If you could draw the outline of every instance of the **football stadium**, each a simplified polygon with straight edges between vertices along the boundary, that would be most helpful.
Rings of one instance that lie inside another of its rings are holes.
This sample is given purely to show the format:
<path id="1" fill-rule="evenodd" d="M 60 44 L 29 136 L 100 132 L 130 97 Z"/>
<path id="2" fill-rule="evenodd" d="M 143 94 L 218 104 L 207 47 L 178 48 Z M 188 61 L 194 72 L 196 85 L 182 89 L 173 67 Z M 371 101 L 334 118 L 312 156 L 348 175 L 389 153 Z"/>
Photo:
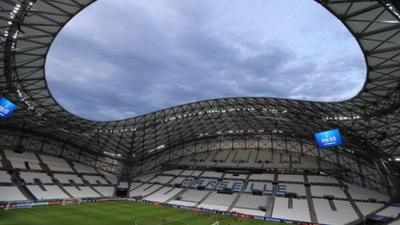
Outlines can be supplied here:
<path id="1" fill-rule="evenodd" d="M 110 4 L 114 1 L 74 0 L 0 0 L 0 38 L 1 48 L 0 97 L 0 225 L 154 225 L 315 224 L 367 224 L 400 225 L 400 0 L 302 0 L 321 10 L 321 22 L 329 18 L 345 32 L 337 32 L 336 40 L 348 34 L 360 53 L 361 62 L 348 59 L 345 53 L 331 53 L 342 61 L 365 69 L 366 77 L 353 97 L 328 101 L 303 98 L 272 97 L 267 94 L 251 97 L 238 95 L 207 97 L 175 103 L 171 97 L 163 97 L 172 103 L 161 108 L 129 114 L 121 119 L 93 119 L 78 115 L 67 108 L 52 88 L 50 73 L 60 74 L 67 69 L 77 69 L 66 57 L 56 62 L 51 52 L 60 46 L 67 52 L 75 48 L 88 47 L 75 40 L 63 45 L 58 40 L 64 36 L 63 29 L 77 29 L 76 23 L 88 21 L 79 17 L 104 1 Z M 93 80 L 119 67 L 108 69 L 99 61 L 89 64 L 90 57 L 82 57 L 79 61 Z M 157 28 L 164 31 L 170 30 L 170 36 L 179 36 L 168 25 L 175 14 L 153 6 L 166 25 Z M 217 45 L 198 46 L 202 31 L 190 37 L 191 44 L 207 53 Z M 105 20 L 118 17 L 115 7 L 106 7 L 101 17 Z M 156 36 L 150 33 L 153 21 L 147 20 L 149 25 L 143 25 L 140 35 L 145 39 Z M 289 0 L 284 7 L 289 12 L 302 10 L 295 0 Z M 187 18 L 199 16 L 198 23 L 206 20 L 205 12 L 199 13 L 192 7 Z M 293 13 L 275 29 L 283 33 L 288 20 L 297 21 Z M 339 78 L 348 68 L 334 62 L 330 69 L 337 69 Z M 69 95 L 78 96 L 74 101 L 82 105 L 85 94 L 79 94 L 71 89 Z M 116 84 L 114 101 L 125 98 Z M 110 38 L 104 41 L 118 49 L 119 41 Z M 69 82 L 69 77 L 62 77 L 58 84 L 61 88 Z M 120 30 L 130 30 L 120 21 L 113 24 Z M 136 2 L 143 4 L 148 1 L 116 1 L 120 5 Z M 237 12 L 242 12 L 251 1 L 236 1 L 244 4 Z M 229 76 L 225 76 L 225 87 L 231 89 Z M 138 51 L 138 64 L 147 53 Z M 141 47 L 133 44 L 117 51 Z M 207 1 L 182 1 L 189 5 Z M 329 27 L 318 26 L 318 30 L 329 32 Z M 97 19 L 93 18 L 87 27 L 95 26 Z M 121 85 L 133 85 L 113 77 Z M 148 85 L 138 79 L 137 88 Z M 123 65 L 126 59 L 122 53 L 118 57 Z M 278 76 L 271 78 L 284 87 Z M 90 81 L 78 87 L 83 89 L 90 86 Z M 143 70 L 148 71 L 157 67 L 152 64 Z M 236 69 L 232 66 L 226 73 L 235 73 Z M 340 44 L 331 43 L 333 52 Z M 83 37 L 91 35 L 84 32 L 76 32 Z M 172 58 L 168 58 L 170 64 L 179 64 Z M 91 36 L 100 40 L 105 35 Z M 165 59 L 163 51 L 156 54 Z M 141 15 L 138 11 L 130 10 L 137 16 Z M 215 80 L 202 87 L 212 86 Z M 191 58 L 191 54 L 184 54 L 184 58 Z M 137 97 L 148 97 L 138 92 Z M 249 69 L 257 65 L 248 63 Z M 335 78 L 326 74 L 326 79 Z"/>

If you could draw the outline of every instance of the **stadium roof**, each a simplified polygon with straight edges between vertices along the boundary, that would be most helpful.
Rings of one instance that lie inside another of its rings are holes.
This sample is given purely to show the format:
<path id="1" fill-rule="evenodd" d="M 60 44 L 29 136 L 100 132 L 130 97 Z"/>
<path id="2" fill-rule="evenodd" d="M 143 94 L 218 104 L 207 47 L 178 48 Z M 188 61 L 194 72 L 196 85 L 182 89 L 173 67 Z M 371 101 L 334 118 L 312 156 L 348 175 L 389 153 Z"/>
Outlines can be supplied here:
<path id="1" fill-rule="evenodd" d="M 73 16 L 94 1 L 88 0 L 1 0 L 0 5 L 1 47 L 3 55 L 2 62 L 3 70 L 0 77 L 0 89 L 4 95 L 18 104 L 18 110 L 10 121 L 0 121 L 0 145 L 11 142 L 17 147 L 29 149 L 39 143 L 52 142 L 63 151 L 71 151 L 71 154 L 87 155 L 95 159 L 107 152 L 123 163 L 130 163 L 145 159 L 180 144 L 201 138 L 220 136 L 231 131 L 240 131 L 245 134 L 264 133 L 278 131 L 289 136 L 312 140 L 314 132 L 337 127 L 341 129 L 348 151 L 340 152 L 349 158 L 362 160 L 382 169 L 389 165 L 389 173 L 396 173 L 397 166 L 386 161 L 400 156 L 400 125 L 399 121 L 400 93 L 400 15 L 396 8 L 400 6 L 397 1 L 381 0 L 321 0 L 317 1 L 339 19 L 356 38 L 364 54 L 368 69 L 368 77 L 363 89 L 358 95 L 348 101 L 328 103 L 270 98 L 228 98 L 203 101 L 177 106 L 126 120 L 106 122 L 89 121 L 76 117 L 60 107 L 51 95 L 47 86 L 44 67 L 48 50 L 52 42 L 60 30 Z M 33 139 L 42 140 L 36 143 Z"/>

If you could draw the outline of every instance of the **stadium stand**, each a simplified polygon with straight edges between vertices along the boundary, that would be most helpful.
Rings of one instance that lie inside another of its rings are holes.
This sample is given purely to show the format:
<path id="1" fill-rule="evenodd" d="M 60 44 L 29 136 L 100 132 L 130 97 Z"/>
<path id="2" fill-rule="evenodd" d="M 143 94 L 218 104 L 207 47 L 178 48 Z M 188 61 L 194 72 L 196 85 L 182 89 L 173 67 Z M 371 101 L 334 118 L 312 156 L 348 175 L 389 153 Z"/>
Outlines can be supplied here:
<path id="1" fill-rule="evenodd" d="M 174 177 L 170 176 L 158 175 L 160 176 L 157 176 L 150 180 L 149 182 L 152 183 L 166 184 L 170 182 Z"/>
<path id="2" fill-rule="evenodd" d="M 172 198 L 182 191 L 184 189 L 178 188 L 168 187 L 164 187 L 159 190 L 155 192 L 149 196 L 145 198 L 144 199 L 144 200 L 163 203 L 168 201 L 168 200 Z"/>
<path id="3" fill-rule="evenodd" d="M 75 162 L 73 162 L 73 166 L 75 170 L 79 173 L 88 174 L 98 174 L 98 172 L 92 167 L 87 166 L 83 164 Z"/>
<path id="4" fill-rule="evenodd" d="M 227 211 L 230 206 L 231 206 L 237 195 L 238 194 L 221 194 L 216 192 L 212 192 L 208 197 L 201 202 L 198 206 L 200 208 L 208 209 L 212 210 Z"/>
<path id="5" fill-rule="evenodd" d="M 0 202 L 3 201 L 23 201 L 28 200 L 20 191 L 17 186 L 0 186 Z"/>
<path id="6" fill-rule="evenodd" d="M 61 184 L 82 184 L 84 183 L 82 179 L 76 175 L 74 174 L 60 174 L 56 173 L 52 175 L 54 176 L 54 178 L 58 180 Z"/>
<path id="7" fill-rule="evenodd" d="M 0 183 L 9 183 L 13 182 L 11 181 L 11 177 L 8 173 L 7 171 L 1 171 L 0 169 Z"/>
<path id="8" fill-rule="evenodd" d="M 209 191 L 195 190 L 188 189 L 178 196 L 173 200 L 172 200 L 167 203 L 185 206 L 194 206 L 196 205 L 209 194 Z"/>
<path id="9" fill-rule="evenodd" d="M 240 208 L 245 209 L 258 210 L 262 207 L 265 207 L 267 202 L 269 199 L 269 197 L 264 195 L 264 196 L 253 195 L 247 194 L 241 194 L 238 200 L 233 207 L 233 209 L 237 209 Z M 266 213 L 264 212 L 263 212 L 264 214 Z"/>
<path id="10" fill-rule="evenodd" d="M 396 217 L 400 216 L 400 207 L 398 206 L 390 206 L 382 210 L 377 212 L 376 215 L 388 217 L 392 218 L 396 218 Z"/>
<path id="11" fill-rule="evenodd" d="M 82 186 L 83 187 L 68 186 L 64 186 L 64 189 L 71 195 L 75 198 L 87 198 L 92 197 L 90 198 L 102 197 L 97 193 L 92 189 L 93 188 Z"/>
<path id="12" fill-rule="evenodd" d="M 145 197 L 150 194 L 156 191 L 162 187 L 162 185 L 156 184 L 146 184 L 142 185 L 137 188 L 133 189 L 130 193 L 130 197 Z"/>
<path id="13" fill-rule="evenodd" d="M 58 186 L 54 185 L 41 185 L 43 186 L 37 185 L 28 185 L 26 186 L 33 195 L 39 200 L 47 199 L 45 200 L 52 199 L 66 199 L 70 198 L 67 194 L 62 191 Z"/>
<path id="14" fill-rule="evenodd" d="M 277 218 L 282 218 L 290 220 L 302 221 L 307 222 L 311 222 L 311 220 L 307 201 L 308 200 L 277 197 L 276 196 L 275 200 L 272 217 Z"/>
<path id="15" fill-rule="evenodd" d="M 59 172 L 74 172 L 70 165 L 64 159 L 57 157 L 46 155 L 40 154 L 39 156 L 43 163 L 47 165 L 50 170 L 54 172 L 58 171 Z"/>
<path id="16" fill-rule="evenodd" d="M 6 156 L 6 157 L 10 162 L 13 168 L 16 169 L 35 170 L 42 170 L 42 168 L 39 163 L 39 161 L 35 154 L 31 152 L 27 152 L 17 153 L 9 150 L 5 150 L 4 152 Z"/>
<path id="17" fill-rule="evenodd" d="M 93 188 L 103 196 L 106 197 L 112 197 L 114 195 L 115 187 L 113 186 L 94 186 Z"/>
<path id="18" fill-rule="evenodd" d="M 356 213 L 349 201 L 334 200 L 320 199 L 313 199 L 315 209 L 318 221 L 318 223 L 327 224 L 346 224 L 355 221 L 359 218 Z"/>
<path id="19" fill-rule="evenodd" d="M 40 180 L 41 183 L 46 184 L 53 184 L 52 178 L 48 175 L 44 173 L 30 172 L 19 172 L 19 174 L 20 178 L 24 180 L 25 183 L 29 183 L 32 184 L 36 183 L 36 179 Z"/>
<path id="20" fill-rule="evenodd" d="M 315 185 L 311 185 L 310 187 L 312 196 L 315 197 L 333 196 L 333 197 L 341 199 L 347 199 L 347 197 L 341 187 L 337 186 L 325 186 Z"/>
<path id="21" fill-rule="evenodd" d="M 108 183 L 103 177 L 99 176 L 87 175 L 82 175 L 83 179 L 89 182 L 89 184 L 102 185 L 107 185 Z"/>

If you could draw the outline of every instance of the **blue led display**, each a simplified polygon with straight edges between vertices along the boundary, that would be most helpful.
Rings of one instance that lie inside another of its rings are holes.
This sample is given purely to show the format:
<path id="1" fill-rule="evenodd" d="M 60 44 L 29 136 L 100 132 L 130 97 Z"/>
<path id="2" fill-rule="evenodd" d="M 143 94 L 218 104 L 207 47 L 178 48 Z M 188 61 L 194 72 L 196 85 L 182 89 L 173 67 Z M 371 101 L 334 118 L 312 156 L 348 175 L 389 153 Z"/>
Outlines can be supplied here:
<path id="1" fill-rule="evenodd" d="M 0 119 L 9 119 L 14 111 L 15 111 L 16 107 L 16 105 L 4 97 L 3 97 L 1 98 L 0 99 Z"/>
<path id="2" fill-rule="evenodd" d="M 339 146 L 343 144 L 343 142 L 339 129 L 332 129 L 334 130 L 323 131 L 325 132 L 320 132 L 315 134 L 315 138 L 317 143 L 320 148 L 325 148 Z"/>

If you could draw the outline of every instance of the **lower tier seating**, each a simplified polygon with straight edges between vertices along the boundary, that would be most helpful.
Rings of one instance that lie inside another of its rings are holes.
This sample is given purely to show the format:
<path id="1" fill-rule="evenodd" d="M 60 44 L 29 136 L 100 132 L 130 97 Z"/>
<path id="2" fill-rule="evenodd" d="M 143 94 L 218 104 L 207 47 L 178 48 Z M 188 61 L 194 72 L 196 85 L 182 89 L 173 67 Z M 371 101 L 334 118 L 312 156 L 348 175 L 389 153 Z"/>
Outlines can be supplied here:
<path id="1" fill-rule="evenodd" d="M 221 194 L 216 192 L 212 192 L 198 207 L 207 209 L 218 210 L 226 211 L 231 205 L 235 199 L 235 198 L 237 194 Z"/>
<path id="2" fill-rule="evenodd" d="M 184 189 L 178 188 L 168 187 L 164 187 L 144 199 L 145 200 L 150 201 L 159 202 L 163 203 L 168 201 L 168 200 L 172 198 L 183 190 Z"/>
<path id="3" fill-rule="evenodd" d="M 331 204 L 328 199 L 313 199 L 315 209 L 317 217 L 318 223 L 335 225 L 336 224 L 346 224 L 355 220 L 359 219 L 354 209 L 349 201 L 331 200 Z"/>
<path id="4" fill-rule="evenodd" d="M 97 197 L 101 197 L 100 195 L 95 192 L 92 188 L 88 187 L 79 187 L 69 186 L 65 186 L 64 189 L 75 198 L 86 198 L 91 197 L 95 198 Z"/>
<path id="5" fill-rule="evenodd" d="M 19 191 L 18 187 L 14 186 L 0 186 L 0 202 L 3 201 L 23 201 L 27 200 L 25 196 Z"/>
<path id="6" fill-rule="evenodd" d="M 276 197 L 275 200 L 272 217 L 277 218 L 282 218 L 290 220 L 294 220 L 307 222 L 311 222 L 311 220 L 307 200 L 303 199 L 293 199 L 278 197 Z"/>
<path id="7" fill-rule="evenodd" d="M 41 186 L 37 185 L 28 185 L 26 186 L 29 190 L 38 200 L 46 199 L 64 199 L 71 198 L 61 190 L 58 186 L 54 185 L 45 185 Z"/>

